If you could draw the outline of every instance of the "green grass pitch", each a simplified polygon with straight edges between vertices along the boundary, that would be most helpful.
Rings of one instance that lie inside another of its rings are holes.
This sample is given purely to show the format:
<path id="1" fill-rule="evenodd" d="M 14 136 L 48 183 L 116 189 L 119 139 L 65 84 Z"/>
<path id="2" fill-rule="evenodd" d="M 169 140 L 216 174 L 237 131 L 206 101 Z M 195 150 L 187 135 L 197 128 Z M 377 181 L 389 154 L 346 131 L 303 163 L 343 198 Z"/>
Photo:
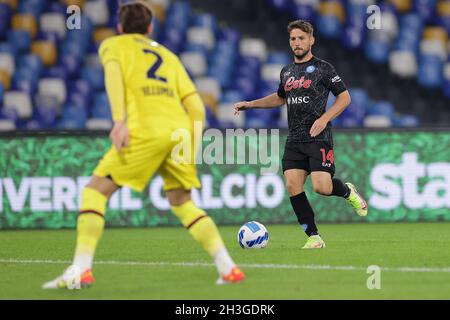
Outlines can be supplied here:
<path id="1" fill-rule="evenodd" d="M 76 235 L 74 230 L 48 231 L 0 231 L 0 299 L 219 299 L 435 299 L 450 299 L 450 223 L 399 223 L 395 224 L 348 224 L 318 225 L 327 246 L 324 250 L 299 250 L 307 238 L 297 225 L 267 225 L 270 235 L 269 247 L 259 250 L 245 250 L 240 248 L 236 240 L 237 226 L 220 227 L 221 233 L 233 257 L 246 273 L 247 281 L 235 285 L 218 286 L 214 283 L 217 277 L 215 268 L 206 253 L 194 242 L 183 228 L 107 229 L 99 245 L 94 268 L 95 283 L 93 287 L 85 290 L 44 291 L 40 287 L 42 283 L 60 274 L 72 257 Z M 368 290 L 366 283 L 369 275 L 366 268 L 371 265 L 378 265 L 381 269 L 381 289 Z"/>

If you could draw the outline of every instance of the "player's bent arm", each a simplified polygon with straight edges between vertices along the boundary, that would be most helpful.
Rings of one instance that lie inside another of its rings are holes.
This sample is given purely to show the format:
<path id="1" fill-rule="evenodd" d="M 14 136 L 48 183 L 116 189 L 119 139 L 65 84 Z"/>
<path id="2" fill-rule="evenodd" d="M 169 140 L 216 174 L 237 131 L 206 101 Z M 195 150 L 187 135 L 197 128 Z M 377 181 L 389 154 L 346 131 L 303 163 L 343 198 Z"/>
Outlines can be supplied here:
<path id="1" fill-rule="evenodd" d="M 237 113 L 242 110 L 245 110 L 253 108 L 269 108 L 280 107 L 286 103 L 286 100 L 278 95 L 277 92 L 257 100 L 239 102 L 234 105 L 235 113 Z"/>
<path id="2" fill-rule="evenodd" d="M 349 93 L 347 89 L 341 93 L 337 96 L 335 101 L 333 104 L 326 113 L 322 116 L 327 122 L 331 121 L 341 114 L 347 107 L 350 103 L 351 102 L 351 98 Z"/>
<path id="3" fill-rule="evenodd" d="M 255 100 L 249 102 L 252 109 L 253 108 L 268 108 L 279 107 L 285 104 L 285 100 L 276 93 L 267 96 L 263 98 Z"/>

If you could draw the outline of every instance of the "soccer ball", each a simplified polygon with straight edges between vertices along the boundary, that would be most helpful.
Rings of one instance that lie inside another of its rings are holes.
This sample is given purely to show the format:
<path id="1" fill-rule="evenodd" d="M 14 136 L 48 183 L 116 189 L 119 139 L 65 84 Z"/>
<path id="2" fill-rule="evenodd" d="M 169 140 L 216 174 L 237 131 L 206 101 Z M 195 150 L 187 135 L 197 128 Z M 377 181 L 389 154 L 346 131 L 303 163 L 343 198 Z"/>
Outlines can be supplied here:
<path id="1" fill-rule="evenodd" d="M 238 242 L 241 247 L 250 249 L 257 248 L 264 248 L 267 246 L 269 239 L 269 234 L 265 226 L 260 223 L 255 221 L 251 221 L 244 224 L 239 230 L 237 237 Z"/>

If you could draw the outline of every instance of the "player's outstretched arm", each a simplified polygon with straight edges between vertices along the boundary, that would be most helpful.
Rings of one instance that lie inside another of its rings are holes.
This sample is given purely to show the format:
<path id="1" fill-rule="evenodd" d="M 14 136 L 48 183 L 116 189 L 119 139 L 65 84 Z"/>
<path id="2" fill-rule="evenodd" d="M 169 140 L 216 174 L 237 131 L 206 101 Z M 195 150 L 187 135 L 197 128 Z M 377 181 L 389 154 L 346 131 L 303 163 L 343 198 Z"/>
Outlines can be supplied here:
<path id="1" fill-rule="evenodd" d="M 328 111 L 324 113 L 321 117 L 314 122 L 310 130 L 310 136 L 314 137 L 320 134 L 324 130 L 328 123 L 334 119 L 345 110 L 351 101 L 350 95 L 347 89 L 338 95 L 335 101 Z"/>
<path id="2" fill-rule="evenodd" d="M 128 146 L 129 142 L 129 131 L 125 124 L 126 115 L 124 87 L 121 69 L 119 63 L 115 61 L 108 61 L 105 65 L 105 84 L 111 108 L 112 116 L 114 123 L 113 128 L 110 133 L 110 137 L 114 146 L 119 151 L 124 147 Z"/>
<path id="3" fill-rule="evenodd" d="M 285 104 L 285 99 L 279 96 L 278 96 L 277 92 L 267 96 L 263 98 L 251 101 L 246 101 L 238 102 L 234 104 L 235 115 L 239 115 L 239 111 L 247 110 L 253 108 L 270 108 L 279 107 Z"/>

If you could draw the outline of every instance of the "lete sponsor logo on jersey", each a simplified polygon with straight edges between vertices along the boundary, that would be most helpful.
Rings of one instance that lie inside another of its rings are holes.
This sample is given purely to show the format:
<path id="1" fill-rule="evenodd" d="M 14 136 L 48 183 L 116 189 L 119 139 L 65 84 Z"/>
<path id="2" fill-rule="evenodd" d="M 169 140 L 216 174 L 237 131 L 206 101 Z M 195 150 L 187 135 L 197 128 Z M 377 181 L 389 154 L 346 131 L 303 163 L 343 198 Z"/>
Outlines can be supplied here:
<path id="1" fill-rule="evenodd" d="M 304 76 L 303 75 L 300 79 L 296 80 L 295 77 L 290 77 L 286 82 L 284 88 L 285 92 L 291 91 L 292 89 L 309 88 L 312 82 L 312 80 L 305 80 Z"/>
<path id="2" fill-rule="evenodd" d="M 340 82 L 341 80 L 340 76 L 336 75 L 335 77 L 331 79 L 332 84 L 333 83 Z"/>

